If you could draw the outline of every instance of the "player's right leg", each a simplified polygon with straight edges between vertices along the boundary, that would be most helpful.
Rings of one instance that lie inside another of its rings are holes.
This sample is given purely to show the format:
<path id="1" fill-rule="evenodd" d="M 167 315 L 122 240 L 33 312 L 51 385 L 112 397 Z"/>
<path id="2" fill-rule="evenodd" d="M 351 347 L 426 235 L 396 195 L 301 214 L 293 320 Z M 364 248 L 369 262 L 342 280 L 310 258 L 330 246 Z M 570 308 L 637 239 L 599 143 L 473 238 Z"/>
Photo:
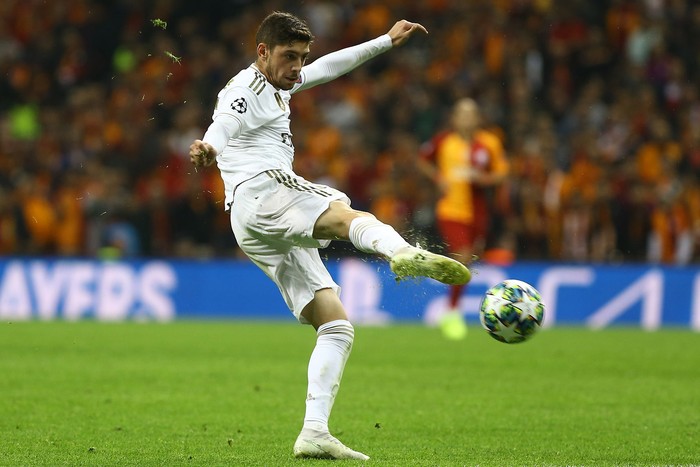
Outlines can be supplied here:
<path id="1" fill-rule="evenodd" d="M 471 280 L 471 274 L 468 268 L 461 263 L 445 256 L 434 253 L 410 245 L 397 251 L 390 259 L 390 267 L 395 274 L 398 280 L 415 277 L 428 277 L 449 285 L 460 285 L 465 284 Z"/>
<path id="2" fill-rule="evenodd" d="M 453 259 L 411 245 L 392 227 L 379 221 L 371 214 L 354 210 L 344 203 L 332 202 L 327 210 L 319 218 L 314 229 L 314 237 L 321 239 L 338 239 L 351 241 L 355 247 L 364 252 L 378 254 L 388 259 L 392 270 L 398 280 L 414 277 L 428 277 L 446 284 L 466 284 L 471 278 L 471 273 L 465 265 Z"/>

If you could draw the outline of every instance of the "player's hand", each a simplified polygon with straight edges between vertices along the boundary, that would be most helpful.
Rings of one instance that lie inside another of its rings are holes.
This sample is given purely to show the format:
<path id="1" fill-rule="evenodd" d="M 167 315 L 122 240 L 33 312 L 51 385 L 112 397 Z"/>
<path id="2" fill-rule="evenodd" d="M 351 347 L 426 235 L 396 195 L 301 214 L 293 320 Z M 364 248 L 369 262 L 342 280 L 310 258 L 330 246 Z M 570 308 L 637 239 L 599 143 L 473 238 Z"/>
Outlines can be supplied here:
<path id="1" fill-rule="evenodd" d="M 191 162 L 193 163 L 195 167 L 203 167 L 211 165 L 214 161 L 216 157 L 216 150 L 210 144 L 198 139 L 191 144 L 189 154 Z"/>
<path id="2" fill-rule="evenodd" d="M 428 34 L 427 28 L 418 23 L 411 22 L 404 20 L 399 20 L 387 33 L 391 38 L 393 47 L 399 46 L 405 43 L 411 35 L 417 31 Z"/>

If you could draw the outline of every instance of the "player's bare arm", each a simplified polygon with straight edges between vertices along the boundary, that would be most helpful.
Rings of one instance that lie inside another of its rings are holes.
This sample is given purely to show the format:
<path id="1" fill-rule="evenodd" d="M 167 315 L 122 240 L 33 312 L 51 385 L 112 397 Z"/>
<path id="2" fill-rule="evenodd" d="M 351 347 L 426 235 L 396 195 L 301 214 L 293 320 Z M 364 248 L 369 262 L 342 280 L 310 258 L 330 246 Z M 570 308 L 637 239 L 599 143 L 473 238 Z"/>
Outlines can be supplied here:
<path id="1" fill-rule="evenodd" d="M 436 185 L 440 191 L 441 195 L 447 193 L 449 187 L 449 183 L 440 173 L 437 167 L 433 164 L 425 160 L 419 158 L 417 161 L 417 167 L 422 174 Z"/>
<path id="2" fill-rule="evenodd" d="M 415 32 L 421 32 L 428 35 L 427 29 L 419 23 L 411 22 L 404 20 L 399 20 L 387 33 L 391 38 L 393 47 L 402 46 Z"/>
<path id="3" fill-rule="evenodd" d="M 189 152 L 190 160 L 195 167 L 203 167 L 210 166 L 214 161 L 216 157 L 216 150 L 212 145 L 201 140 L 197 139 L 191 144 Z"/>

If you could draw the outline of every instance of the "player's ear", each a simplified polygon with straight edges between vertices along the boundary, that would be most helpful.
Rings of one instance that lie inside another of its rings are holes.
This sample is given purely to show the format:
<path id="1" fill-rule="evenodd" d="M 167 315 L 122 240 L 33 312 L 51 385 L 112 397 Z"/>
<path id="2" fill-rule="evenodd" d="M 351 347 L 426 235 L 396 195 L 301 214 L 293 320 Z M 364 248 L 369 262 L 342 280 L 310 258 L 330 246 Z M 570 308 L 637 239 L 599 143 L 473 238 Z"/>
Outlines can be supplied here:
<path id="1" fill-rule="evenodd" d="M 267 59 L 269 55 L 270 51 L 269 47 L 264 43 L 259 43 L 257 47 L 257 52 L 258 56 L 264 59 Z"/>

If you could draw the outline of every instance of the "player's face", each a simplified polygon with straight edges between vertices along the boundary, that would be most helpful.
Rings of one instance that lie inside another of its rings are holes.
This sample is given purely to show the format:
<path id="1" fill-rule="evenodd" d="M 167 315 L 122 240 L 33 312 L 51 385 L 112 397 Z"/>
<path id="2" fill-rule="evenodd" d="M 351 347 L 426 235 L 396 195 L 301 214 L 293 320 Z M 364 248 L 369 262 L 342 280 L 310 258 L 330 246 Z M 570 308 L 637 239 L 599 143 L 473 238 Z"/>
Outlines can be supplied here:
<path id="1" fill-rule="evenodd" d="M 309 54 L 310 46 L 309 42 L 302 42 L 296 41 L 286 45 L 278 45 L 270 49 L 266 47 L 262 57 L 262 70 L 272 85 L 279 89 L 286 90 L 291 89 L 298 80 L 300 76 L 300 72 Z"/>
<path id="2" fill-rule="evenodd" d="M 460 101 L 455 105 L 452 116 L 452 125 L 457 132 L 464 133 L 469 133 L 475 130 L 480 125 L 480 116 L 476 103 L 470 99 L 465 99 Z"/>

